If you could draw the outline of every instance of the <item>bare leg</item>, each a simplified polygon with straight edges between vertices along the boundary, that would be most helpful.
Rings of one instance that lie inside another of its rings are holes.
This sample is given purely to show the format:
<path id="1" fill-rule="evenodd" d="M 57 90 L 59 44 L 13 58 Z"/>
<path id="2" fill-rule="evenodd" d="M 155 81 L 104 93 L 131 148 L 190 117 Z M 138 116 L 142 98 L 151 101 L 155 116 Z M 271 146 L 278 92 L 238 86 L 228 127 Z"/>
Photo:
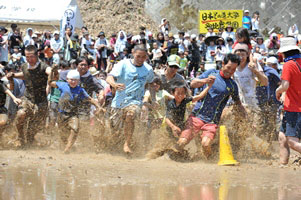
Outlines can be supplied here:
<path id="1" fill-rule="evenodd" d="M 289 161 L 290 151 L 287 139 L 284 133 L 283 132 L 279 132 L 279 137 L 278 139 L 280 147 L 279 154 L 280 160 L 280 164 L 284 165 L 288 164 Z"/>
<path id="2" fill-rule="evenodd" d="M 16 119 L 16 127 L 18 132 L 18 136 L 17 141 L 18 139 L 16 146 L 19 147 L 24 145 L 25 144 L 24 129 L 24 125 L 26 117 L 26 112 L 24 110 L 20 110 L 17 112 Z"/>
<path id="3" fill-rule="evenodd" d="M 188 143 L 188 140 L 185 138 L 180 138 L 177 143 L 178 144 L 180 148 L 184 148 Z"/>
<path id="4" fill-rule="evenodd" d="M 212 141 L 209 137 L 205 136 L 202 138 L 202 143 L 201 141 L 202 145 L 204 154 L 206 157 L 207 158 L 211 155 L 212 151 L 211 153 L 211 141 Z"/>
<path id="5" fill-rule="evenodd" d="M 71 129 L 70 132 L 70 134 L 68 138 L 67 144 L 65 148 L 64 153 L 69 153 L 69 152 L 71 148 L 75 142 L 77 137 L 77 133 L 75 133 L 75 131 Z"/>
<path id="6" fill-rule="evenodd" d="M 134 113 L 130 112 L 129 111 L 126 115 L 125 123 L 124 128 L 125 140 L 124 147 L 123 149 L 125 153 L 132 153 L 132 151 L 129 146 L 130 146 L 131 139 L 134 131 L 135 126 L 134 119 Z"/>
<path id="7" fill-rule="evenodd" d="M 295 137 L 287 137 L 288 144 L 290 148 L 300 153 L 301 153 L 301 144 L 299 138 Z"/>

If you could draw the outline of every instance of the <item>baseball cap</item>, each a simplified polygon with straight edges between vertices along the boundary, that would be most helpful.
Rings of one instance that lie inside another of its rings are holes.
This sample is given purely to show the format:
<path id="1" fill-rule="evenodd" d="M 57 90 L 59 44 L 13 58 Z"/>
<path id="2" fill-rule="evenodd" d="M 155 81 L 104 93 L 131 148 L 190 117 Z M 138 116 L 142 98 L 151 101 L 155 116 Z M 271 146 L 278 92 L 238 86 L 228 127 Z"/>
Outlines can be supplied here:
<path id="1" fill-rule="evenodd" d="M 80 75 L 78 71 L 76 70 L 70 70 L 67 75 L 67 78 L 70 79 L 80 79 Z"/>
<path id="2" fill-rule="evenodd" d="M 57 35 L 55 34 L 59 35 L 60 34 L 59 31 L 54 31 L 53 35 Z"/>
<path id="3" fill-rule="evenodd" d="M 185 33 L 184 38 L 189 37 L 190 37 L 189 33 Z"/>
<path id="4" fill-rule="evenodd" d="M 192 34 L 191 37 L 191 39 L 196 39 L 197 36 L 194 34 Z"/>
<path id="5" fill-rule="evenodd" d="M 267 59 L 267 63 L 278 64 L 278 61 L 276 57 L 272 56 Z"/>
<path id="6" fill-rule="evenodd" d="M 175 55 L 170 55 L 167 60 L 169 66 L 177 66 L 179 69 L 179 63 L 180 57 L 174 54 Z"/>
<path id="7" fill-rule="evenodd" d="M 244 10 L 244 13 L 249 13 L 249 10 Z"/>

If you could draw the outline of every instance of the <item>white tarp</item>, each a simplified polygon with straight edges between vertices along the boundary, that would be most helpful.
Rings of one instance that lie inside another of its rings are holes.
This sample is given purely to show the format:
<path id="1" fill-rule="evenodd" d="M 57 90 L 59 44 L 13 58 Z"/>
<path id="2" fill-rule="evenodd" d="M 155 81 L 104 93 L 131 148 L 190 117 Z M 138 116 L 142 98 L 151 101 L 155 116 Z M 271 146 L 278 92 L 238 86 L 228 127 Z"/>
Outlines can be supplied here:
<path id="1" fill-rule="evenodd" d="M 50 0 L 52 1 L 46 0 L 0 0 L 0 23 L 3 22 L 13 23 L 11 22 L 20 23 L 25 23 L 47 25 L 60 25 L 60 21 L 61 21 L 68 6 L 71 5 L 77 6 L 76 0 Z M 84 25 L 80 14 L 79 9 L 77 9 L 75 27 L 80 28 Z"/>

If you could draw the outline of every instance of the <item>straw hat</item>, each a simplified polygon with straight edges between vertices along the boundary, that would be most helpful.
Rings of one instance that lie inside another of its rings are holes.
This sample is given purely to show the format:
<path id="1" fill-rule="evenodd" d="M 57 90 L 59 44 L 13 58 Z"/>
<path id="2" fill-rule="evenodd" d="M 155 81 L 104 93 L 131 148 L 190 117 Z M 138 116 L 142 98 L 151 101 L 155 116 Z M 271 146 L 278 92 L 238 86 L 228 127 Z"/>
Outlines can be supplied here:
<path id="1" fill-rule="evenodd" d="M 94 67 L 91 67 L 89 70 L 91 75 L 94 76 L 100 73 L 98 72 L 100 71 L 96 71 L 98 70 Z"/>

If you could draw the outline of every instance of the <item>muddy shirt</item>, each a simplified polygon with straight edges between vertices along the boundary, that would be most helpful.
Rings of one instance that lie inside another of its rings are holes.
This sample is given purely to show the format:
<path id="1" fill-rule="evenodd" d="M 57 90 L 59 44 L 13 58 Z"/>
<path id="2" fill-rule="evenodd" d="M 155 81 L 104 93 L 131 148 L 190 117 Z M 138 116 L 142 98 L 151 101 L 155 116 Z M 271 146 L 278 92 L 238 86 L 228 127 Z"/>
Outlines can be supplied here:
<path id="1" fill-rule="evenodd" d="M 3 107 L 5 105 L 6 99 L 6 93 L 4 93 L 8 90 L 4 84 L 3 81 L 0 81 L 0 107 Z"/>
<path id="2" fill-rule="evenodd" d="M 184 98 L 180 104 L 177 107 L 175 99 L 168 101 L 166 112 L 166 118 L 168 118 L 173 124 L 177 126 L 182 130 L 184 129 L 185 123 L 184 116 L 185 118 L 186 105 L 194 99 L 191 97 L 186 97 L 188 98 Z M 170 133 L 171 132 L 171 128 L 168 126 L 167 125 L 167 129 Z"/>
<path id="3" fill-rule="evenodd" d="M 88 73 L 80 77 L 80 86 L 87 92 L 89 96 L 92 96 L 94 92 L 98 94 L 103 88 L 99 81 L 88 72 Z M 79 107 L 79 114 L 81 115 L 85 115 L 87 118 L 90 114 L 90 110 L 91 106 L 90 102 L 86 101 L 84 102 L 82 102 Z"/>
<path id="4" fill-rule="evenodd" d="M 42 102 L 47 102 L 46 88 L 47 84 L 48 76 L 46 73 L 46 68 L 49 66 L 42 62 L 40 62 L 36 68 L 28 70 L 28 63 L 22 64 L 21 69 L 24 75 L 25 84 L 25 88 L 26 87 L 24 96 L 30 101 L 35 104 L 44 103 Z"/>

